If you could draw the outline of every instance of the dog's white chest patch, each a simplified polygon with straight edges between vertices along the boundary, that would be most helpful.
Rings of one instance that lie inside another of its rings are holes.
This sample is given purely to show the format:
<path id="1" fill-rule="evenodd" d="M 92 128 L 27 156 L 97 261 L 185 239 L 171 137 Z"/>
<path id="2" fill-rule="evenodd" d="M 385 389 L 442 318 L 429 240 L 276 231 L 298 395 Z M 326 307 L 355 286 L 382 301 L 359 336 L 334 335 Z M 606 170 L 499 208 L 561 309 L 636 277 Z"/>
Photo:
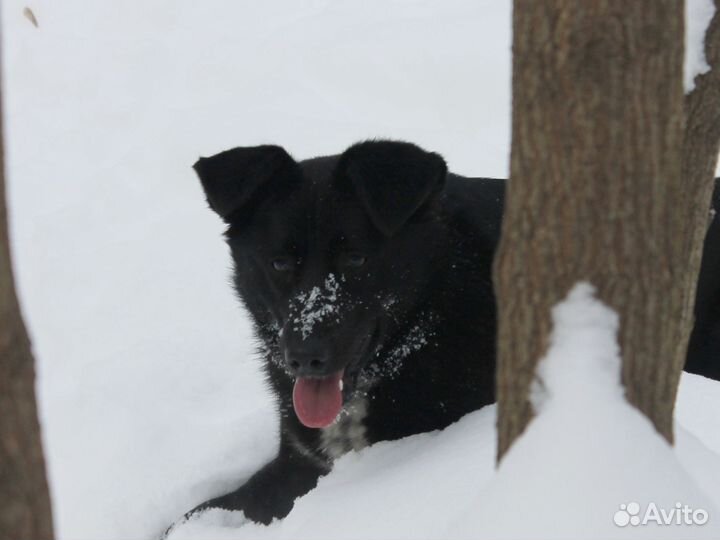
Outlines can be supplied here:
<path id="1" fill-rule="evenodd" d="M 352 450 L 360 450 L 368 445 L 365 435 L 366 429 L 363 421 L 368 411 L 367 399 L 363 397 L 357 397 L 347 403 L 334 423 L 321 430 L 321 449 L 328 457 L 334 460 Z"/>

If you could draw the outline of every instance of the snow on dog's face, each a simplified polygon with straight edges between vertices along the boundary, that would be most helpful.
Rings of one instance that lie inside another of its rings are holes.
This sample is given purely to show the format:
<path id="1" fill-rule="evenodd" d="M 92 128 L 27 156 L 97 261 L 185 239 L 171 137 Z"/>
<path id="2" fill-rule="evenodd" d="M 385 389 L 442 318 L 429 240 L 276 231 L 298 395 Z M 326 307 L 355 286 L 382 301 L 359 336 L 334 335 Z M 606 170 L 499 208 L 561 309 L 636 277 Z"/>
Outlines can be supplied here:
<path id="1" fill-rule="evenodd" d="M 280 393 L 285 387 L 279 377 L 292 379 L 292 405 L 299 420 L 307 427 L 324 427 L 332 423 L 349 397 L 357 390 L 360 373 L 383 374 L 383 363 L 398 360 L 390 351 L 395 328 L 421 308 L 421 294 L 432 275 L 429 256 L 409 260 L 400 253 L 432 253 L 434 233 L 440 225 L 434 204 L 448 173 L 443 159 L 408 143 L 368 142 L 353 146 L 341 155 L 296 162 L 280 147 L 272 146 L 237 148 L 197 162 L 196 166 L 210 205 L 229 225 L 227 236 L 235 264 L 234 282 L 240 298 L 252 315 L 260 338 L 268 352 L 268 374 Z M 366 385 L 373 377 L 362 377 Z"/>

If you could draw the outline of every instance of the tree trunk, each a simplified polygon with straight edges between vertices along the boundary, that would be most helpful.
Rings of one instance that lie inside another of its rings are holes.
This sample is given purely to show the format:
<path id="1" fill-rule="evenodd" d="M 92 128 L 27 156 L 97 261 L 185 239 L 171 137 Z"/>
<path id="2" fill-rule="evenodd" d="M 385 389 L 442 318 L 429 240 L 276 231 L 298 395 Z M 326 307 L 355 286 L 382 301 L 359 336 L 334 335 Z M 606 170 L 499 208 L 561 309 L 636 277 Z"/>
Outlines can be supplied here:
<path id="1" fill-rule="evenodd" d="M 672 412 L 692 322 L 692 309 L 712 186 L 712 175 L 718 148 L 718 90 L 710 74 L 687 99 L 688 127 L 686 133 L 682 80 L 683 58 L 684 2 L 680 0 L 613 0 L 586 2 L 571 0 L 515 0 L 513 18 L 513 95 L 511 169 L 507 190 L 501 240 L 495 262 L 494 277 L 499 309 L 498 358 L 498 460 L 533 417 L 528 394 L 538 360 L 546 353 L 551 329 L 550 311 L 579 280 L 594 284 L 599 299 L 619 313 L 621 326 L 618 337 L 623 361 L 621 376 L 628 400 L 646 414 L 666 439 L 672 443 Z M 712 100 L 716 109 L 706 116 L 705 108 Z"/>
<path id="2" fill-rule="evenodd" d="M 0 132 L 0 540 L 47 540 L 53 537 L 51 510 L 36 406 L 34 364 L 29 341 L 21 316 L 14 288 L 10 256 L 5 199 L 3 143 Z"/>
<path id="3" fill-rule="evenodd" d="M 715 0 L 715 13 L 706 33 L 705 40 L 705 57 L 712 70 L 695 78 L 695 89 L 685 96 L 685 126 L 682 156 L 682 177 L 685 184 L 689 189 L 683 191 L 682 205 L 704 210 L 692 214 L 681 233 L 681 238 L 686 239 L 686 259 L 689 263 L 686 278 L 689 282 L 684 285 L 694 291 L 701 265 L 703 242 L 710 218 L 709 205 L 713 190 L 713 182 L 720 149 L 720 0 Z M 685 321 L 692 321 L 695 296 L 690 296 L 682 314 Z"/>

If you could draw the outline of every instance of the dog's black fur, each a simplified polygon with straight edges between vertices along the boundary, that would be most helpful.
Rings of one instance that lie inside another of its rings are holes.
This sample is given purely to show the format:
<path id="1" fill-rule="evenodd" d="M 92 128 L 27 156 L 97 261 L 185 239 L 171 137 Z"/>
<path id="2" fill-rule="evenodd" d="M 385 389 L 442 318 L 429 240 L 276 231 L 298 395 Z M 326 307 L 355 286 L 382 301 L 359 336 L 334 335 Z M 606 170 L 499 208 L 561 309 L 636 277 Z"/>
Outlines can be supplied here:
<path id="1" fill-rule="evenodd" d="M 227 238 L 235 264 L 234 282 L 239 296 L 251 316 L 263 350 L 265 371 L 280 412 L 281 436 L 279 455 L 233 492 L 205 503 L 195 510 L 213 507 L 242 510 L 249 519 L 265 524 L 287 515 L 298 497 L 308 492 L 331 467 L 333 459 L 350 449 L 445 427 L 467 413 L 494 402 L 495 309 L 490 266 L 500 231 L 504 180 L 472 179 L 448 173 L 443 158 L 406 142 L 361 142 L 339 155 L 296 162 L 279 146 L 264 146 L 234 149 L 198 161 L 195 166 L 210 205 L 228 224 Z M 714 219 L 708 236 L 697 309 L 698 320 L 687 363 L 690 370 L 719 375 L 720 319 L 720 219 Z M 343 409 L 333 425 L 317 429 L 303 426 L 293 408 L 294 377 L 322 377 L 344 368 Z M 306 310 L 308 302 L 316 302 L 314 314 Z M 718 189 L 713 199 L 720 208 Z"/>
<path id="2" fill-rule="evenodd" d="M 695 309 L 695 325 L 689 341 L 685 371 L 698 374 L 720 381 L 720 213 L 720 178 L 717 178 L 712 200 L 711 218 L 708 231 L 705 239 L 701 267 L 696 294 Z"/>

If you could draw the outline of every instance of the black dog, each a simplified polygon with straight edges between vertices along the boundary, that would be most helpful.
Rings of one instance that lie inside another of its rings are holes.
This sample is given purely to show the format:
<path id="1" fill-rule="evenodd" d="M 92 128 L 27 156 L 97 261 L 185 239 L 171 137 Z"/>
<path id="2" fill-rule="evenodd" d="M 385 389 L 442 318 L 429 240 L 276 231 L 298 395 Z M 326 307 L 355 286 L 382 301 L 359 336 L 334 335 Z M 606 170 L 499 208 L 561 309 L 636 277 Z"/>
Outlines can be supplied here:
<path id="1" fill-rule="evenodd" d="M 289 514 L 295 499 L 311 490 L 340 454 L 377 442 L 443 428 L 468 413 L 494 401 L 496 311 L 491 280 L 491 264 L 500 229 L 504 180 L 470 179 L 448 173 L 443 157 L 408 143 L 383 141 L 358 143 L 340 155 L 296 162 L 279 146 L 240 147 L 198 161 L 195 166 L 211 206 L 229 225 L 226 235 L 235 264 L 234 280 L 238 295 L 252 317 L 265 359 L 265 371 L 280 412 L 281 436 L 279 455 L 234 492 L 206 502 L 193 511 L 214 507 L 243 511 L 247 518 L 265 524 Z M 720 351 L 720 276 L 718 219 L 711 232 L 715 254 L 705 264 L 706 302 L 699 304 L 703 323 L 692 365 L 700 371 L 711 350 Z"/>

